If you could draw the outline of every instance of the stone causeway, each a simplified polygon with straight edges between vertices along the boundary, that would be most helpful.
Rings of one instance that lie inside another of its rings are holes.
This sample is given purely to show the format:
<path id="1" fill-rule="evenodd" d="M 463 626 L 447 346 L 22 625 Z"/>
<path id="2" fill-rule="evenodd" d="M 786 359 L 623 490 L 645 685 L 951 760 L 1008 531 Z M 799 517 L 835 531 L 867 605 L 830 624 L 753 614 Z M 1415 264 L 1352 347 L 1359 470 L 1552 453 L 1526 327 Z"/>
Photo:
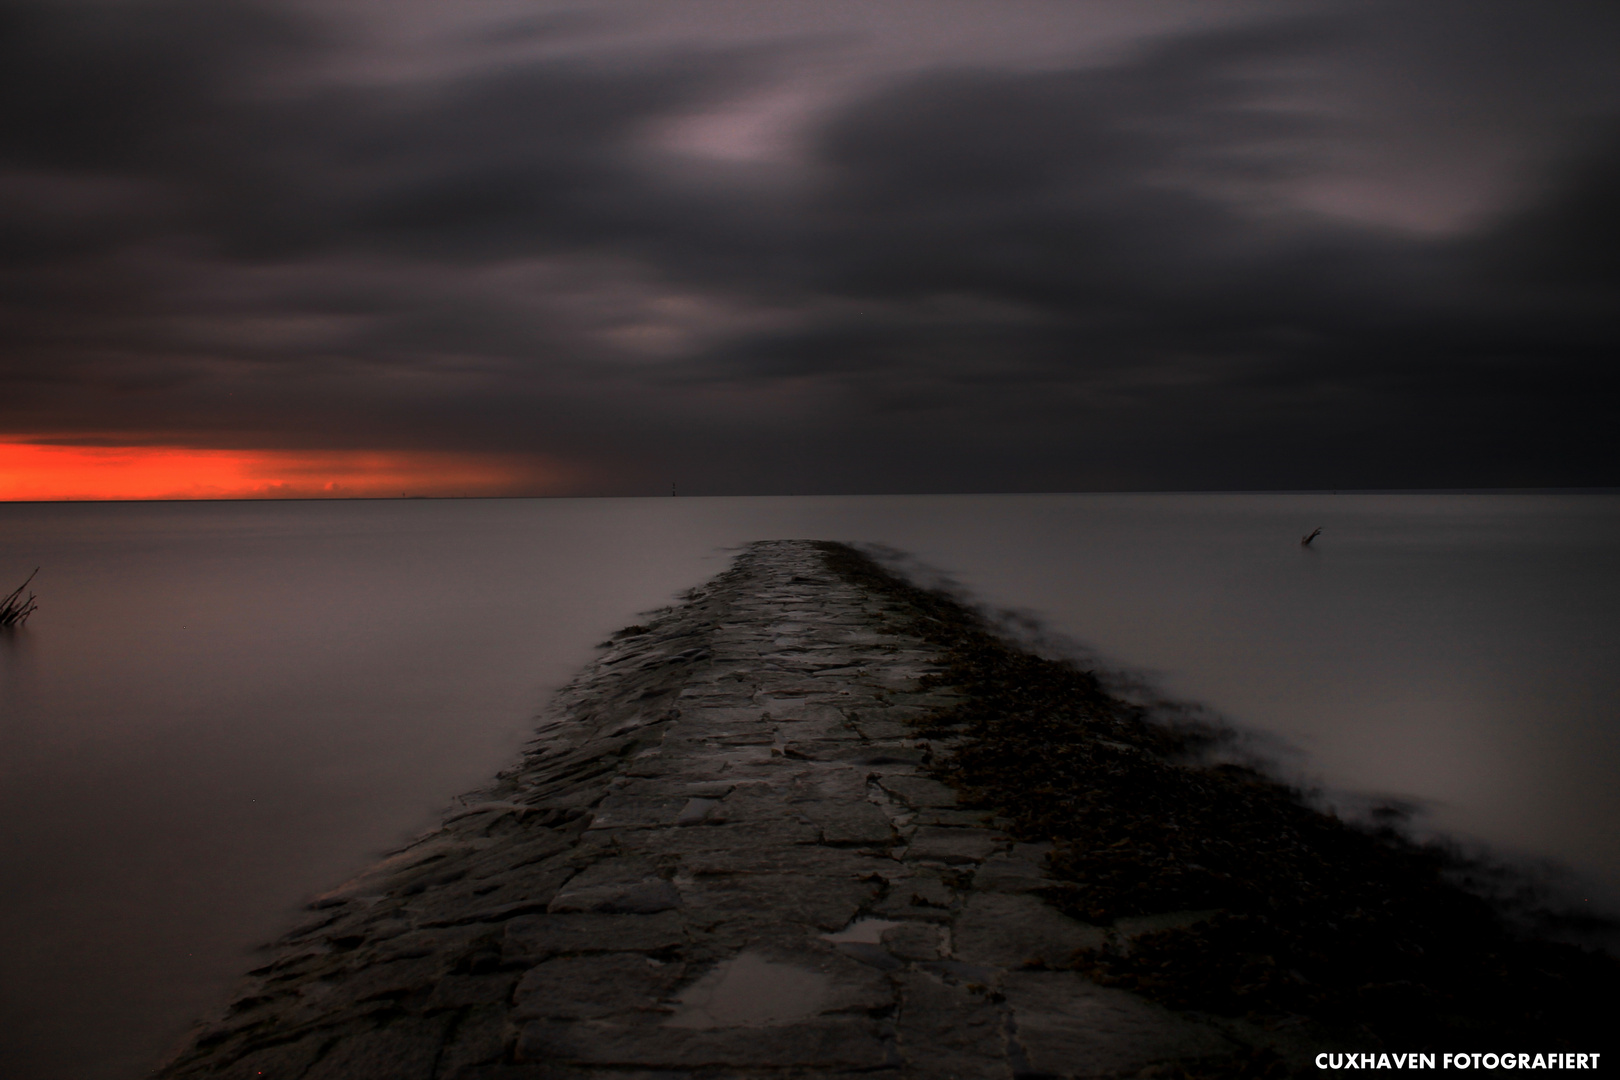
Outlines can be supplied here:
<path id="1" fill-rule="evenodd" d="M 1042 900 L 1044 846 L 1010 840 L 993 812 L 958 806 L 956 792 L 926 775 L 929 758 L 949 748 L 918 737 L 908 722 L 954 702 L 950 688 L 919 689 L 919 679 L 935 669 L 931 648 L 902 631 L 891 600 L 869 595 L 832 573 L 810 541 L 767 541 L 745 547 L 728 571 L 615 638 L 552 703 L 520 763 L 459 804 L 438 827 L 312 903 L 309 919 L 269 948 L 234 1002 L 154 1075 L 162 1080 L 480 1080 L 838 1076 L 929 1078 L 1144 1076 L 1239 1049 L 1232 1026 L 1171 1012 L 1125 991 L 1104 988 L 1057 966 L 1072 950 L 1100 944 L 1109 932 L 1065 917 Z"/>

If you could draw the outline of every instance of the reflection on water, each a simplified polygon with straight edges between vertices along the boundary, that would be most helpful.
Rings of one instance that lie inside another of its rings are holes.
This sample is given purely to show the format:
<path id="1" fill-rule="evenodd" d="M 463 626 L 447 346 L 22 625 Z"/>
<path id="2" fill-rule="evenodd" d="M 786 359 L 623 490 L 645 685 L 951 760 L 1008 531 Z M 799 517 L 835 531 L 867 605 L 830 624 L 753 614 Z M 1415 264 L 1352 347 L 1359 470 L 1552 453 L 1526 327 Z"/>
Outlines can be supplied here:
<path id="1" fill-rule="evenodd" d="M 428 825 L 451 795 L 479 784 L 516 752 L 532 712 L 608 632 L 721 569 L 730 545 L 774 536 L 884 542 L 945 570 L 988 603 L 1024 610 L 1115 663 L 1156 672 L 1161 687 L 1298 746 L 1309 774 L 1332 788 L 1407 796 L 1428 807 L 1432 825 L 1577 867 L 1610 896 L 1620 893 L 1620 796 L 1606 780 L 1620 756 L 1620 667 L 1613 656 L 1620 616 L 1620 498 L 1609 496 L 1058 495 L 715 499 L 0 505 L 0 582 L 39 565 L 40 610 L 21 633 L 0 637 L 0 1009 L 0 1076 L 135 1078 L 248 966 L 245 949 L 275 932 L 301 900 L 344 879 L 378 851 Z"/>
<path id="2" fill-rule="evenodd" d="M 682 991 L 677 1000 L 680 1006 L 665 1022 L 667 1026 L 699 1029 L 778 1026 L 792 1023 L 815 1015 L 832 995 L 833 979 L 823 972 L 769 960 L 756 952 L 746 951 L 722 963 Z"/>

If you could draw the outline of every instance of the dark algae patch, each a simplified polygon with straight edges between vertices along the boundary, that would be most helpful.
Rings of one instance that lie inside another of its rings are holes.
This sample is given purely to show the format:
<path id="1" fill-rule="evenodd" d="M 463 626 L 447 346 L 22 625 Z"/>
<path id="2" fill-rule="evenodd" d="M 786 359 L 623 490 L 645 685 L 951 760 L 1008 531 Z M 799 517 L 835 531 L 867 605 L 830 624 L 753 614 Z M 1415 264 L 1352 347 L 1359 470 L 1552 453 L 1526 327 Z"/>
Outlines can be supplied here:
<path id="1" fill-rule="evenodd" d="M 1247 1019 L 1273 1030 L 1304 1026 L 1348 1045 L 1395 1051 L 1477 1049 L 1598 1050 L 1608 1043 L 1620 964 L 1603 954 L 1523 935 L 1494 904 L 1452 883 L 1455 862 L 1442 850 L 1413 843 L 1391 828 L 1361 829 L 1308 806 L 1299 792 L 1249 767 L 1199 762 L 1221 733 L 1204 726 L 1169 727 L 1150 722 L 1142 710 L 1110 695 L 1093 673 L 1022 650 L 998 636 L 990 622 L 943 592 L 920 588 L 845 545 L 822 542 L 820 549 L 834 573 L 894 603 L 889 617 L 938 648 L 944 672 L 927 680 L 961 694 L 960 704 L 918 723 L 951 748 L 931 768 L 973 805 L 999 810 L 1018 840 L 1054 843 L 1048 868 L 1069 887 L 1050 891 L 1049 901 L 1076 918 L 1115 930 L 1109 947 L 1078 952 L 1068 963 L 1104 985 L 1134 990 L 1173 1008 Z M 1265 1071 L 1259 1060 L 1242 1072 Z"/>

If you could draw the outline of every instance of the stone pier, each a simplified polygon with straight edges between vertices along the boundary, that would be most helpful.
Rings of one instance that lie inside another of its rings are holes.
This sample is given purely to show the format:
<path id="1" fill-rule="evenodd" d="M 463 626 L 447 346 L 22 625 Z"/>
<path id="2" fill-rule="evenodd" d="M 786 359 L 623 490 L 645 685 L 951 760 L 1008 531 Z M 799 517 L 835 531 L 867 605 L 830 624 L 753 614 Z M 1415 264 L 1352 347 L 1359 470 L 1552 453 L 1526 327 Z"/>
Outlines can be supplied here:
<path id="1" fill-rule="evenodd" d="M 955 791 L 927 776 L 928 761 L 948 748 L 917 736 L 910 722 L 953 703 L 950 688 L 919 689 L 934 652 L 901 629 L 890 599 L 867 594 L 833 573 L 809 541 L 751 544 L 728 571 L 643 625 L 622 630 L 551 706 L 522 762 L 449 813 L 441 826 L 311 904 L 310 918 L 274 945 L 237 1000 L 156 1075 L 164 1080 L 517 1080 L 521 1078 L 877 1076 L 925 1078 L 1145 1076 L 1237 1051 L 1231 1027 L 1171 1012 L 1122 990 L 1106 989 L 1059 965 L 1074 950 L 1102 943 L 1105 931 L 1067 918 L 1045 903 L 1044 848 L 1011 841 L 992 809 L 959 807 Z"/>

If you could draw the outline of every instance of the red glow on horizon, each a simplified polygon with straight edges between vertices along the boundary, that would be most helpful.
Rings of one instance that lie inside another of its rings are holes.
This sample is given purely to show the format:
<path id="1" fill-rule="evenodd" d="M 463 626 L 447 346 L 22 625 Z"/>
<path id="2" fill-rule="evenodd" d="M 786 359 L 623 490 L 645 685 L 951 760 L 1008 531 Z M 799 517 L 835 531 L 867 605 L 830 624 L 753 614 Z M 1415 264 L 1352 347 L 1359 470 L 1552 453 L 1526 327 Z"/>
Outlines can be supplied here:
<path id="1" fill-rule="evenodd" d="M 234 450 L 152 446 L 102 446 L 62 445 L 27 439 L 0 440 L 0 501 L 334 498 L 531 495 L 562 493 L 576 477 L 575 471 L 545 460 L 525 456 L 427 451 L 287 450 Z"/>

